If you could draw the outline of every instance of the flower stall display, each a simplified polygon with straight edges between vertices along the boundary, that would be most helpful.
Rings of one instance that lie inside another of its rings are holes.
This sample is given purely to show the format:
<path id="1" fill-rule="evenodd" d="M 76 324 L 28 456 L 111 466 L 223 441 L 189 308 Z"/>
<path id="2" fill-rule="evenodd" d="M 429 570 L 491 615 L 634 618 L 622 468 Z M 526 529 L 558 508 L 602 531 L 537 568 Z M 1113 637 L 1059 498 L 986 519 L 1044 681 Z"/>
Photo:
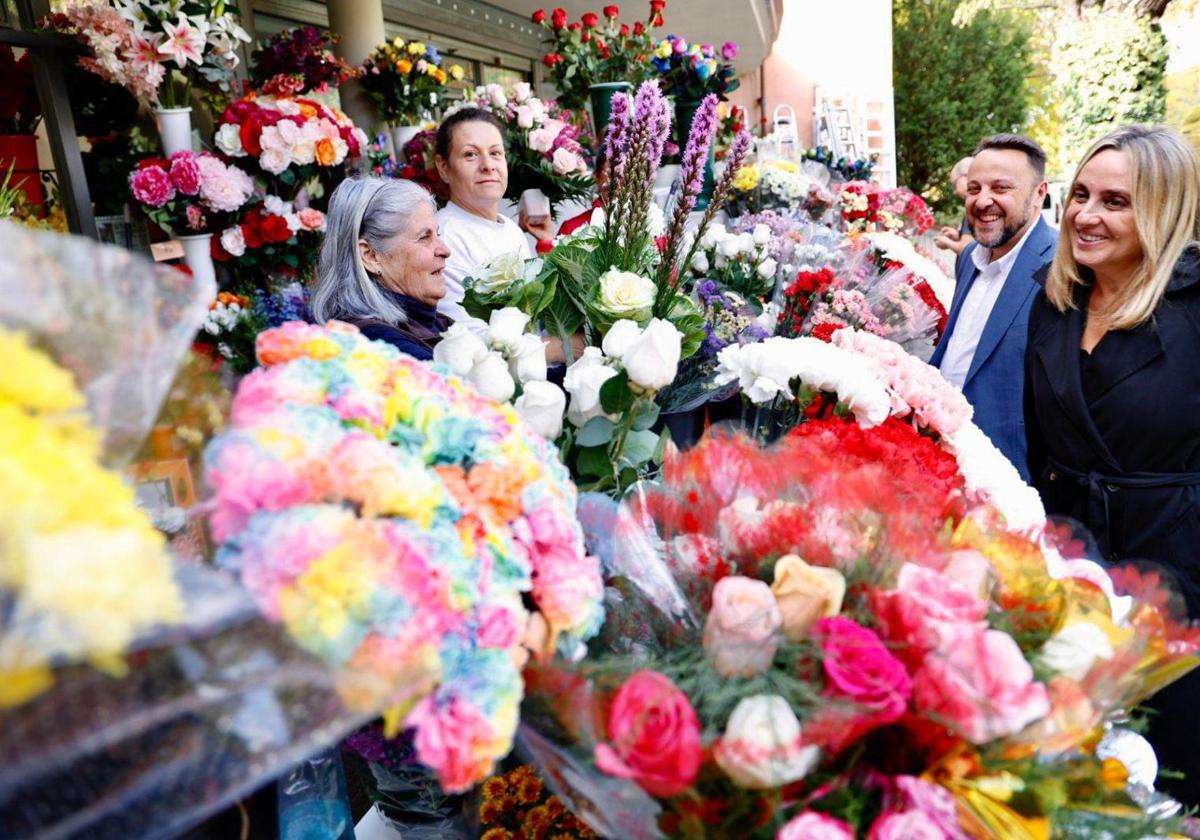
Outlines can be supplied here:
<path id="1" fill-rule="evenodd" d="M 811 177 L 803 166 L 782 159 L 751 164 L 740 169 L 735 178 L 730 201 L 734 216 L 771 211 L 797 216 L 804 216 L 816 221 L 821 220 L 835 201 L 835 197 L 819 179 Z M 818 167 L 817 174 L 825 175 Z"/>
<path id="2" fill-rule="evenodd" d="M 284 30 L 259 44 L 252 54 L 250 78 L 254 88 L 262 93 L 274 95 L 297 95 L 311 92 L 322 94 L 346 81 L 357 77 L 357 71 L 333 51 L 340 36 L 312 25 Z"/>
<path id="3" fill-rule="evenodd" d="M 132 195 L 148 218 L 165 231 L 177 236 L 211 233 L 219 228 L 220 222 L 244 206 L 254 191 L 253 179 L 238 167 L 224 163 L 218 156 L 210 154 L 179 151 L 167 159 L 151 158 L 142 160 L 128 178 Z"/>
<path id="4" fill-rule="evenodd" d="M 710 44 L 689 44 L 684 38 L 672 34 L 657 42 L 653 48 L 651 62 L 660 79 L 664 92 L 673 97 L 677 103 L 699 103 L 707 94 L 714 93 L 723 100 L 727 94 L 740 86 L 731 63 L 739 51 L 735 43 L 727 41 L 718 49 Z"/>
<path id="5" fill-rule="evenodd" d="M 698 276 L 716 280 L 723 288 L 759 305 L 774 292 L 778 262 L 770 254 L 771 230 L 765 225 L 755 225 L 751 230 L 739 232 L 728 230 L 723 224 L 710 225 L 690 266 Z"/>
<path id="6" fill-rule="evenodd" d="M 448 81 L 460 82 L 464 76 L 463 68 L 456 64 L 443 69 L 440 53 L 434 45 L 416 41 L 406 42 L 398 36 L 391 41 L 381 44 L 363 61 L 360 83 L 376 106 L 380 117 L 393 126 L 418 126 L 425 120 L 430 119 L 440 105 Z"/>
<path id="7" fill-rule="evenodd" d="M 468 382 L 481 394 L 502 403 L 518 399 L 535 383 L 545 383 L 547 372 L 545 345 L 540 335 L 527 331 L 530 325 L 529 316 L 514 306 L 491 311 L 488 322 L 473 318 L 460 319 L 451 325 L 433 351 L 433 361 L 444 365 Z M 550 441 L 557 437 L 557 429 L 545 434 L 539 423 L 530 423 Z"/>
<path id="8" fill-rule="evenodd" d="M 443 791 L 463 791 L 484 778 L 511 747 L 522 691 L 520 669 L 530 651 L 575 653 L 602 623 L 600 575 L 596 560 L 586 555 L 575 513 L 576 491 L 550 445 L 526 426 L 514 409 L 482 397 L 459 379 L 401 354 L 388 344 L 368 341 L 352 326 L 334 322 L 322 328 L 295 322 L 259 334 L 257 350 L 262 368 L 243 379 L 234 402 L 230 427 L 206 452 L 207 478 L 215 493 L 211 525 L 220 565 L 235 572 L 269 618 L 282 624 L 299 644 L 339 670 L 346 702 L 366 712 L 383 710 L 387 736 L 410 729 L 418 760 L 435 771 Z"/>
<path id="9" fill-rule="evenodd" d="M 563 201 L 580 200 L 589 196 L 594 183 L 591 170 L 579 142 L 579 130 L 554 100 L 541 100 L 533 95 L 529 83 L 519 82 L 507 89 L 495 84 L 479 87 L 463 101 L 463 105 L 474 105 L 494 113 L 506 127 L 504 135 L 509 176 L 506 196 L 517 201 L 526 190 L 536 189 L 545 194 L 553 206 Z"/>
<path id="10" fill-rule="evenodd" d="M 288 201 L 274 195 L 266 195 L 261 202 L 253 202 L 234 223 L 217 232 L 212 248 L 213 258 L 232 269 L 245 285 L 265 285 L 265 277 L 282 276 L 307 280 L 315 268 L 326 226 L 325 214 L 311 206 L 297 207 L 298 202 Z M 253 348 L 251 343 L 247 357 L 251 367 L 253 363 Z"/>
<path id="11" fill-rule="evenodd" d="M 212 302 L 193 349 L 211 360 L 229 364 L 236 374 L 246 374 L 257 365 L 256 338 L 259 333 L 291 321 L 305 320 L 308 316 L 308 288 L 295 280 L 268 288 L 250 287 L 242 294 L 226 291 L 220 292 Z"/>
<path id="12" fill-rule="evenodd" d="M 768 450 L 744 435 L 712 434 L 686 454 L 667 456 L 662 482 L 623 502 L 605 544 L 610 602 L 608 621 L 588 660 L 572 668 L 534 668 L 529 681 L 548 741 L 533 751 L 560 795 L 596 831 L 607 836 L 957 838 L 1162 835 L 1173 829 L 1179 811 L 1143 777 L 1129 783 L 1139 750 L 1115 747 L 1138 736 L 1110 728 L 1136 702 L 1199 663 L 1200 634 L 1172 613 L 1158 577 L 1132 568 L 1106 569 L 1076 554 L 1040 519 L 1009 517 L 990 506 L 1001 498 L 971 487 L 967 451 L 952 454 L 936 437 L 961 439 L 972 425 L 949 396 L 908 379 L 897 356 L 868 354 L 893 343 L 858 334 L 869 341 L 837 347 L 803 338 L 775 363 L 800 355 L 812 418 Z M 620 799 L 611 793 L 615 779 L 633 789 Z"/>
<path id="13" fill-rule="evenodd" d="M 90 50 L 90 55 L 79 56 L 76 61 L 80 67 L 128 90 L 139 102 L 152 105 L 158 101 L 159 88 L 166 77 L 166 69 L 154 39 L 129 16 L 113 5 L 93 3 L 65 5 L 47 19 L 48 25 L 56 31 L 73 35 Z"/>
<path id="14" fill-rule="evenodd" d="M 581 111 L 588 104 L 594 86 L 603 86 L 598 99 L 593 99 L 595 128 L 598 138 L 607 124 L 608 103 L 613 91 L 634 88 L 648 77 L 647 60 L 653 48 L 651 30 L 662 25 L 662 13 L 666 5 L 665 0 L 650 0 L 648 19 L 630 24 L 620 22 L 620 9 L 615 4 L 602 7 L 603 19 L 593 12 L 583 14 L 580 21 L 569 23 L 566 11 L 557 7 L 550 13 L 538 8 L 532 15 L 532 22 L 542 26 L 549 36 L 549 51 L 542 59 L 558 94 L 558 104 L 572 111 Z"/>

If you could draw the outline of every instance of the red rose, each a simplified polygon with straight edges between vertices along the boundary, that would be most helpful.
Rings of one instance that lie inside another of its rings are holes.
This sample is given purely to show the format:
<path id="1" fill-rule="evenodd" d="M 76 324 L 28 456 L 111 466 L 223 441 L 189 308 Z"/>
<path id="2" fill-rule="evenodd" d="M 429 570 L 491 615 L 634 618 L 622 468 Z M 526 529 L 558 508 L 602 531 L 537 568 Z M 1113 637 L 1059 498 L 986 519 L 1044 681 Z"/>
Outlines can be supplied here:
<path id="1" fill-rule="evenodd" d="M 567 25 L 567 29 L 573 32 L 577 32 L 581 30 L 581 24 L 578 22 L 573 22 Z"/>
<path id="2" fill-rule="evenodd" d="M 620 36 L 625 37 L 629 36 L 630 32 L 630 27 L 626 24 L 621 24 L 619 32 Z"/>
<path id="3" fill-rule="evenodd" d="M 633 28 L 633 35 L 638 36 L 643 35 L 645 30 L 642 21 L 636 21 Z"/>
<path id="4" fill-rule="evenodd" d="M 547 19 L 547 15 L 544 9 L 537 9 L 532 16 L 532 22 L 536 24 L 541 24 Z"/>
<path id="5" fill-rule="evenodd" d="M 210 253 L 213 260 L 217 262 L 224 262 L 232 259 L 232 255 L 223 247 L 219 236 L 214 236 L 210 241 Z"/>
<path id="6" fill-rule="evenodd" d="M 666 5 L 665 0 L 651 0 L 650 5 L 651 14 L 658 15 L 665 9 Z"/>
<path id="7" fill-rule="evenodd" d="M 549 68 L 553 68 L 557 64 L 562 62 L 563 60 L 562 56 L 556 53 L 546 54 L 543 60 L 544 64 Z"/>
<path id="8" fill-rule="evenodd" d="M 589 12 L 584 14 L 581 19 L 583 26 L 588 29 L 594 29 L 598 24 L 598 16 L 594 13 Z"/>
<path id="9" fill-rule="evenodd" d="M 262 225 L 262 236 L 265 241 L 269 243 L 280 243 L 285 242 L 292 237 L 292 232 L 284 217 L 275 215 L 271 215 L 266 218 Z"/>
<path id="10" fill-rule="evenodd" d="M 610 19 L 614 19 L 618 17 L 620 13 L 619 7 L 612 5 L 603 6 L 603 14 Z"/>
<path id="11" fill-rule="evenodd" d="M 244 240 L 248 249 L 256 249 L 261 248 L 264 243 L 262 231 L 262 216 L 260 211 L 256 209 L 248 213 L 241 225 Z"/>
<path id="12" fill-rule="evenodd" d="M 551 22 L 552 26 L 556 31 L 561 29 L 566 25 L 567 19 L 567 14 L 565 10 L 560 7 L 554 9 L 551 16 Z"/>
<path id="13" fill-rule="evenodd" d="M 581 34 L 581 39 L 583 43 L 587 43 L 591 40 L 591 36 L 589 32 L 585 31 Z"/>
<path id="14" fill-rule="evenodd" d="M 699 721 L 688 699 L 669 678 L 653 670 L 642 670 L 631 675 L 616 693 L 608 717 L 608 734 L 610 743 L 599 744 L 594 750 L 597 767 L 609 775 L 633 780 L 652 796 L 665 798 L 679 793 L 691 786 L 698 775 L 702 759 Z"/>

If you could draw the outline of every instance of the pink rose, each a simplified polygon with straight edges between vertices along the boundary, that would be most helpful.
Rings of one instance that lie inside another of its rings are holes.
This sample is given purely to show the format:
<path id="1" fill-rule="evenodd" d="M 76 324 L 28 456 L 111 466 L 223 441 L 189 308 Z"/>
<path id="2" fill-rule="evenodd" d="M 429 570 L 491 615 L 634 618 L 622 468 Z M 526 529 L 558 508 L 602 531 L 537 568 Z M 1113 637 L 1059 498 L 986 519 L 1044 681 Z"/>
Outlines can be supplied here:
<path id="1" fill-rule="evenodd" d="M 187 151 L 180 151 L 171 156 L 169 174 L 172 182 L 179 193 L 186 195 L 196 195 L 200 192 L 201 174 L 200 169 L 193 154 Z"/>
<path id="2" fill-rule="evenodd" d="M 487 776 L 508 740 L 501 733 L 496 733 L 486 715 L 473 704 L 460 698 L 454 698 L 449 703 L 439 704 L 431 694 L 420 701 L 404 721 L 407 726 L 416 726 L 415 745 L 419 761 L 434 770 L 442 789 L 449 793 L 465 791 Z"/>
<path id="3" fill-rule="evenodd" d="M 325 230 L 326 222 L 325 214 L 314 208 L 310 208 L 306 207 L 298 211 L 297 215 L 301 226 L 306 230 L 313 231 L 321 231 Z"/>
<path id="4" fill-rule="evenodd" d="M 138 201 L 151 207 L 160 208 L 175 197 L 176 190 L 166 170 L 156 165 L 135 170 L 130 176 L 130 184 L 133 195 Z"/>
<path id="5" fill-rule="evenodd" d="M 544 127 L 530 132 L 528 136 L 528 144 L 531 149 L 539 153 L 544 154 L 550 151 L 557 135 Z"/>
<path id="6" fill-rule="evenodd" d="M 926 714 L 943 720 L 973 743 L 981 744 L 1019 732 L 1028 724 L 1049 714 L 1050 704 L 1046 686 L 1035 681 L 1032 668 L 1011 636 L 998 630 L 984 630 L 972 625 L 953 625 L 945 632 L 942 649 L 927 655 L 914 678 L 914 700 L 917 708 Z"/>
<path id="7" fill-rule="evenodd" d="M 221 233 L 220 240 L 221 245 L 232 257 L 239 257 L 245 254 L 246 248 L 246 244 L 244 234 L 240 225 L 236 225 L 228 228 Z"/>
<path id="8" fill-rule="evenodd" d="M 555 175 L 563 175 L 575 173 L 581 171 L 584 167 L 584 163 L 582 157 L 578 154 L 561 147 L 554 150 L 552 157 L 552 169 Z"/>
<path id="9" fill-rule="evenodd" d="M 702 638 L 704 649 L 712 661 L 715 669 L 724 676 L 752 676 L 769 669 L 777 650 L 782 623 L 782 616 L 769 586 L 762 581 L 740 576 L 729 576 L 720 580 L 713 589 L 712 605 L 704 626 Z"/>
<path id="10" fill-rule="evenodd" d="M 642 670 L 631 675 L 617 692 L 608 716 L 608 743 L 599 744 L 595 750 L 596 765 L 602 772 L 621 778 L 632 779 L 652 796 L 664 798 L 673 796 L 688 788 L 698 776 L 702 758 L 699 721 L 688 699 L 668 677 L 651 670 Z"/>
<path id="11" fill-rule="evenodd" d="M 890 811 L 883 814 L 875 820 L 868 833 L 867 840 L 949 840 L 949 836 L 939 826 L 932 822 L 921 811 Z"/>
<path id="12" fill-rule="evenodd" d="M 884 638 L 907 645 L 909 649 L 900 651 L 900 656 L 914 666 L 923 652 L 941 648 L 944 631 L 953 625 L 968 624 L 981 629 L 985 626 L 986 603 L 961 584 L 934 570 L 907 562 L 901 569 L 895 590 L 877 590 L 872 593 L 872 603 L 879 618 Z"/>
<path id="13" fill-rule="evenodd" d="M 855 836 L 852 828 L 848 823 L 823 813 L 812 811 L 806 811 L 792 819 L 777 832 L 775 840 L 854 840 Z"/>
<path id="14" fill-rule="evenodd" d="M 870 713 L 877 724 L 891 723 L 903 715 L 912 691 L 911 679 L 903 664 L 891 654 L 874 632 L 845 617 L 824 618 L 815 626 L 823 653 L 822 664 L 827 680 L 826 695 L 848 699 Z"/>

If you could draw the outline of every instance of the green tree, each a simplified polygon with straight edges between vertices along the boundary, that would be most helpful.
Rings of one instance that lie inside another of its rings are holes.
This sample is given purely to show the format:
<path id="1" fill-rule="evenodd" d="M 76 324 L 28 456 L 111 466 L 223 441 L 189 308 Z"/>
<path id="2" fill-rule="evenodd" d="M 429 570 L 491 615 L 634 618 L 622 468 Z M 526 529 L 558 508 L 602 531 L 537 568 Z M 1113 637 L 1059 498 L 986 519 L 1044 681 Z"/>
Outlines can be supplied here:
<path id="1" fill-rule="evenodd" d="M 955 161 L 968 154 L 982 137 L 998 132 L 1019 130 L 1025 124 L 1028 112 L 1027 78 L 1031 72 L 1028 28 L 1016 17 L 1000 12 L 980 10 L 966 26 L 955 26 L 956 0 L 893 0 L 893 56 L 898 180 L 926 198 L 935 209 L 945 211 L 957 201 L 946 179 Z"/>

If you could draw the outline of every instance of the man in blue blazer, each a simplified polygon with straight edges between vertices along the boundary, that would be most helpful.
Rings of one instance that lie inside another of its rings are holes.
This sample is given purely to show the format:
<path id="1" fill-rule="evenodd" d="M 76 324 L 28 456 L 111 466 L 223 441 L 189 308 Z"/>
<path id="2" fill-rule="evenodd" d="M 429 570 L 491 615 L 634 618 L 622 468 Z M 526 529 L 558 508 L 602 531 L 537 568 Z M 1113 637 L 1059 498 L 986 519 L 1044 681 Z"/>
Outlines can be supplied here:
<path id="1" fill-rule="evenodd" d="M 1031 304 L 1047 273 L 1055 252 L 1057 233 L 1041 219 L 1040 209 L 1046 192 L 1044 151 L 1035 141 L 1022 135 L 998 134 L 979 142 L 968 171 L 966 214 L 976 242 L 964 250 L 958 266 L 955 291 L 945 332 L 930 361 L 951 382 L 960 388 L 974 407 L 974 421 L 1029 482 L 1023 399 L 1027 328 Z"/>

